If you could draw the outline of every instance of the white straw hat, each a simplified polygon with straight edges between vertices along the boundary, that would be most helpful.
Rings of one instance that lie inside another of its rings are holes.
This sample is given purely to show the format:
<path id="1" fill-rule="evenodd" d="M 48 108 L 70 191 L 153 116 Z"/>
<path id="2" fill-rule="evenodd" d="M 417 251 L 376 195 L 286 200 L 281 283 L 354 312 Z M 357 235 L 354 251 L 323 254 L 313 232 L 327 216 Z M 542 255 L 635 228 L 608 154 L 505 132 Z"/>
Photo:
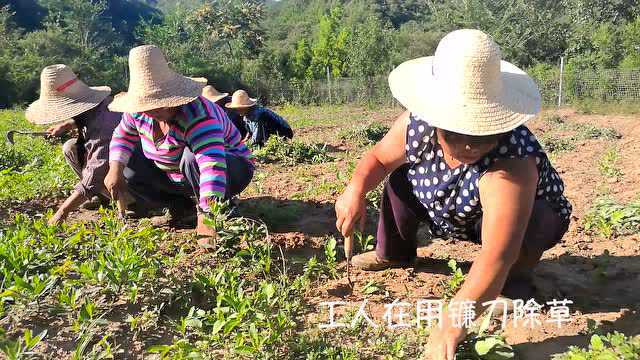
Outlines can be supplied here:
<path id="1" fill-rule="evenodd" d="M 50 124 L 70 119 L 96 107 L 106 98 L 111 94 L 111 90 L 108 86 L 94 87 L 90 87 L 80 80 L 76 75 L 68 66 L 60 64 L 45 67 L 41 74 L 40 98 L 29 106 L 25 113 L 27 120 L 36 124 Z"/>
<path id="2" fill-rule="evenodd" d="M 246 108 L 251 107 L 257 104 L 257 99 L 251 98 L 245 90 L 236 90 L 233 95 L 231 102 L 226 104 L 225 106 L 232 109 L 239 108 Z"/>
<path id="3" fill-rule="evenodd" d="M 449 33 L 440 42 L 434 56 L 415 59 L 402 64 L 392 71 L 389 77 L 389 84 L 394 97 L 410 111 L 423 118 L 435 127 L 462 134 L 478 136 L 491 135 L 508 132 L 536 116 L 541 106 L 541 97 L 535 82 L 523 71 L 514 65 L 501 60 L 501 53 L 497 44 L 486 34 L 478 30 L 464 29 Z"/>
<path id="4" fill-rule="evenodd" d="M 221 93 L 214 87 L 210 85 L 208 85 L 203 89 L 202 94 L 202 96 L 213 102 L 216 102 L 228 96 L 230 94 L 226 93 Z"/>
<path id="5" fill-rule="evenodd" d="M 129 56 L 130 79 L 128 92 L 123 92 L 115 96 L 113 101 L 108 107 L 112 111 L 132 113 L 141 112 L 166 107 L 177 107 L 191 102 L 201 95 L 202 90 L 207 83 L 207 79 L 201 78 L 191 78 L 180 75 L 170 69 L 166 60 L 160 49 L 151 45 L 145 45 L 131 49 Z"/>

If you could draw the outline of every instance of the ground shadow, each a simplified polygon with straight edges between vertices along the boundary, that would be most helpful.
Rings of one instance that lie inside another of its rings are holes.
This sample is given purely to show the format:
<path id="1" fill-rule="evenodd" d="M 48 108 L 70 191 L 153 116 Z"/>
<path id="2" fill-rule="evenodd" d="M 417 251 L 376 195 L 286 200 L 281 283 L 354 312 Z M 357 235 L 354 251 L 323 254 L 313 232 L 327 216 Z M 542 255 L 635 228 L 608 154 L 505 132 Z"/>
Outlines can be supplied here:
<path id="1" fill-rule="evenodd" d="M 556 259 L 546 259 L 540 262 L 535 271 L 535 283 L 539 294 L 546 298 L 567 298 L 574 302 L 571 307 L 584 313 L 593 313 L 615 311 L 626 308 L 637 309 L 640 292 L 637 287 L 640 276 L 640 256 L 619 256 L 605 254 L 597 256 L 587 257 L 571 255 L 563 255 Z"/>
<path id="2" fill-rule="evenodd" d="M 271 232 L 282 233 L 293 232 L 302 233 L 308 236 L 319 236 L 334 235 L 337 233 L 335 225 L 335 212 L 333 203 L 323 203 L 310 201 L 298 200 L 280 199 L 269 196 L 255 197 L 240 201 L 239 206 L 240 214 L 245 217 L 251 218 L 265 222 Z"/>

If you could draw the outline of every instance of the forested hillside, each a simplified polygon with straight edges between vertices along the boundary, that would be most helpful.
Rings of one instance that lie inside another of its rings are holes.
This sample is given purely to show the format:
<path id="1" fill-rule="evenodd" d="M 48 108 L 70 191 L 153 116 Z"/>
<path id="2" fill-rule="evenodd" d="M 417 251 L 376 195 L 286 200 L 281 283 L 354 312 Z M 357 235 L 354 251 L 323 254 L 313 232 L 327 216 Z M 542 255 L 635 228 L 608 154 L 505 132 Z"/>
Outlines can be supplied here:
<path id="1" fill-rule="evenodd" d="M 394 66 L 407 59 L 432 54 L 443 33 L 462 27 L 478 28 L 491 33 L 502 48 L 505 58 L 537 73 L 549 71 L 564 54 L 568 59 L 568 69 L 640 68 L 640 7 L 637 0 L 493 0 L 284 0 L 280 1 L 232 0 L 0 0 L 0 107 L 6 107 L 27 102 L 35 98 L 40 68 L 48 64 L 62 62 L 73 66 L 91 84 L 107 84 L 119 90 L 126 85 L 126 54 L 131 47 L 143 43 L 152 43 L 163 47 L 176 68 L 187 74 L 207 77 L 223 89 L 256 85 L 258 81 L 278 80 L 299 84 L 326 77 L 327 70 L 335 77 L 367 78 L 387 74 Z"/>

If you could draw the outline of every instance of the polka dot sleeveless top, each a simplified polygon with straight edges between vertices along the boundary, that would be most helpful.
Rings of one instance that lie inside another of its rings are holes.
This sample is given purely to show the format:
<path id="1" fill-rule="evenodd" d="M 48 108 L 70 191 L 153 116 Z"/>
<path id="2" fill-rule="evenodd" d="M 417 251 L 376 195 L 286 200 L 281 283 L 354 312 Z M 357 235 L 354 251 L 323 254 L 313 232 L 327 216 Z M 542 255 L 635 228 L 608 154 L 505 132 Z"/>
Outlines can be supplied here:
<path id="1" fill-rule="evenodd" d="M 539 176 L 536 194 L 536 199 L 545 199 L 556 212 L 564 218 L 568 219 L 572 210 L 571 205 L 563 194 L 564 184 L 535 137 L 526 126 L 520 126 L 501 139 L 495 148 L 474 164 L 465 164 L 453 169 L 446 164 L 443 152 L 435 137 L 435 130 L 424 119 L 412 114 L 407 129 L 406 154 L 410 167 L 407 177 L 413 188 L 413 193 L 425 207 L 431 220 L 431 233 L 439 237 L 475 240 L 473 235 L 475 226 L 482 216 L 482 209 L 478 184 L 481 177 L 493 163 L 501 159 L 535 157 Z"/>

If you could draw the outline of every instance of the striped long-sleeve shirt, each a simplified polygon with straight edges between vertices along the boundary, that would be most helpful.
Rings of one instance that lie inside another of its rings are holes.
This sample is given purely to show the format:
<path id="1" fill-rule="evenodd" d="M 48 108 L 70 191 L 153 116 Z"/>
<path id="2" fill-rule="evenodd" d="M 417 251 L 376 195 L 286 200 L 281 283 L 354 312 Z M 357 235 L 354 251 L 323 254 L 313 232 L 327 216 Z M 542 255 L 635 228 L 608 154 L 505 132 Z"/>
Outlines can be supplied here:
<path id="1" fill-rule="evenodd" d="M 131 156 L 136 145 L 140 142 L 144 155 L 166 173 L 173 182 L 183 182 L 184 178 L 179 168 L 184 148 L 188 147 L 194 155 L 200 170 L 199 201 L 200 208 L 205 212 L 209 212 L 209 204 L 211 200 L 224 198 L 227 182 L 225 153 L 229 153 L 246 158 L 253 163 L 253 157 L 250 150 L 243 142 L 239 132 L 229 119 L 223 109 L 202 97 L 200 97 L 190 103 L 182 106 L 176 118 L 165 138 L 156 143 L 153 137 L 154 120 L 144 113 L 125 113 L 114 132 L 110 147 L 110 161 L 118 161 L 126 164 Z"/>

